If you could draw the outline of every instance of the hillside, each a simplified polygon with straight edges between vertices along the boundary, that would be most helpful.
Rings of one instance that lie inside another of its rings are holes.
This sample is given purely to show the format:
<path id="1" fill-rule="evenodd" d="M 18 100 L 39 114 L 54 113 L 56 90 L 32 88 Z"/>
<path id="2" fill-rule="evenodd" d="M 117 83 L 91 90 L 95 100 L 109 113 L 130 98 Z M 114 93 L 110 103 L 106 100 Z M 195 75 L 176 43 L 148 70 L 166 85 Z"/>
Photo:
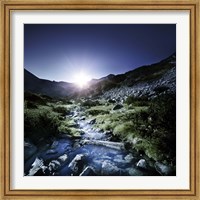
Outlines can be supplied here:
<path id="1" fill-rule="evenodd" d="M 82 95 L 86 96 L 91 95 L 91 97 L 96 97 L 100 96 L 106 99 L 117 99 L 121 102 L 129 96 L 139 97 L 144 96 L 149 98 L 153 98 L 159 93 L 164 93 L 168 92 L 171 93 L 175 93 L 176 87 L 176 54 L 174 53 L 169 57 L 157 63 L 151 65 L 145 66 L 140 67 L 134 70 L 127 72 L 123 74 L 116 75 L 112 75 L 112 74 L 98 80 L 91 80 L 90 85 L 86 90 L 82 91 Z"/>
<path id="2" fill-rule="evenodd" d="M 82 89 L 71 83 L 50 81 L 39 78 L 25 70 L 24 116 L 24 174 L 28 176 L 142 176 L 172 176 L 176 175 L 176 56 L 174 54 L 161 62 L 146 66 L 141 67 L 123 74 L 115 75 L 111 74 L 105 77 L 91 80 L 87 89 Z"/>
<path id="3" fill-rule="evenodd" d="M 71 83 L 64 82 L 60 82 L 52 81 L 41 79 L 37 77 L 25 69 L 24 72 L 24 87 L 25 91 L 33 92 L 39 94 L 44 94 L 53 97 L 86 97 L 90 96 L 91 98 L 98 97 L 102 97 L 106 99 L 114 98 L 122 101 L 129 96 L 139 97 L 144 95 L 152 99 L 157 93 L 161 93 L 166 92 L 175 93 L 176 85 L 176 54 L 174 53 L 169 57 L 157 63 L 151 65 L 143 66 L 128 72 L 121 74 L 115 75 L 111 74 L 105 77 L 98 79 L 94 79 L 89 82 L 87 89 L 83 89 L 77 88 L 77 86 Z"/>
<path id="4" fill-rule="evenodd" d="M 42 94 L 47 95 L 51 97 L 64 97 L 72 95 L 75 85 L 70 83 L 65 82 L 61 82 L 51 81 L 43 79 L 41 79 L 37 77 L 28 71 L 29 70 L 24 69 L 24 90 L 30 92 L 32 92 L 38 94 Z"/>

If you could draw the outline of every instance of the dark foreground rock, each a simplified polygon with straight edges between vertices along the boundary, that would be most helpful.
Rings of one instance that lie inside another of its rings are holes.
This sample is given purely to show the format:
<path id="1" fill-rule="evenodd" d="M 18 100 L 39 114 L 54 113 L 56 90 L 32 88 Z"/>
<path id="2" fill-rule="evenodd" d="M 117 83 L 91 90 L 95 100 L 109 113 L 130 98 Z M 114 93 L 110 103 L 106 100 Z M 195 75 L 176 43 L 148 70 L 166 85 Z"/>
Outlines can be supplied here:
<path id="1" fill-rule="evenodd" d="M 83 159 L 87 156 L 84 154 L 79 154 L 75 156 L 73 160 L 72 160 L 68 166 L 72 171 L 76 173 L 81 172 L 84 166 L 83 165 Z"/>
<path id="2" fill-rule="evenodd" d="M 105 160 L 104 162 L 103 160 L 102 166 L 101 175 L 105 175 L 103 176 L 110 175 L 120 175 L 120 168 L 117 167 L 114 163 L 109 160 Z"/>
<path id="3" fill-rule="evenodd" d="M 113 110 L 117 110 L 122 108 L 124 106 L 120 104 L 118 104 L 114 106 L 113 109 Z"/>
<path id="4" fill-rule="evenodd" d="M 162 175 L 165 176 L 171 176 L 175 175 L 175 169 L 174 171 L 173 167 L 162 164 L 163 163 L 156 162 L 154 165 L 157 172 Z"/>
<path id="5" fill-rule="evenodd" d="M 140 159 L 136 165 L 138 167 L 143 169 L 147 169 L 147 163 L 145 159 Z"/>
<path id="6" fill-rule="evenodd" d="M 97 175 L 95 172 L 95 171 L 94 167 L 90 166 L 87 166 L 80 174 L 79 176 L 93 176 Z"/>
<path id="7" fill-rule="evenodd" d="M 25 140 L 24 145 L 24 159 L 26 160 L 36 153 L 37 149 L 37 147 L 33 144 L 29 142 L 26 142 Z"/>

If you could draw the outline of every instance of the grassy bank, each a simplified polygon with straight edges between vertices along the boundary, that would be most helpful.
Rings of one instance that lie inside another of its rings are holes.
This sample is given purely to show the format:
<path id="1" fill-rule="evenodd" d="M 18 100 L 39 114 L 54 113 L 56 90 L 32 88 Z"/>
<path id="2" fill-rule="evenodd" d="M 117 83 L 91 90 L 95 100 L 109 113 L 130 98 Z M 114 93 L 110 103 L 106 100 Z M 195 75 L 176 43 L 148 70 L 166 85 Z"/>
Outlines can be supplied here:
<path id="1" fill-rule="evenodd" d="M 72 137 L 79 137 L 81 132 L 71 115 L 75 109 L 80 111 L 80 115 L 86 120 L 95 119 L 94 128 L 111 133 L 113 137 L 120 141 L 123 141 L 126 145 L 127 149 L 137 151 L 145 154 L 156 161 L 159 161 L 165 164 L 175 165 L 176 155 L 176 100 L 175 95 L 162 95 L 153 100 L 148 100 L 144 98 L 137 98 L 129 97 L 123 104 L 119 105 L 115 101 L 97 100 L 90 100 L 80 99 L 76 101 L 71 101 L 64 99 L 55 99 L 45 96 L 29 93 L 25 95 L 24 121 L 25 125 L 24 129 L 26 138 L 30 139 L 35 145 L 40 141 L 44 141 L 59 134 L 66 134 Z"/>
<path id="2" fill-rule="evenodd" d="M 69 117 L 70 113 L 73 108 L 73 104 L 71 102 L 69 103 L 63 100 L 57 99 L 52 99 L 35 94 L 29 93 L 27 98 L 25 94 L 24 122 L 24 137 L 30 139 L 35 145 L 40 141 L 48 140 L 51 137 L 55 137 L 59 134 L 67 134 L 70 136 L 75 137 L 80 136 L 80 130 L 76 127 L 76 123 Z"/>
<path id="3" fill-rule="evenodd" d="M 162 95 L 153 100 L 149 101 L 145 99 L 140 99 L 128 98 L 127 100 L 120 109 L 114 110 L 115 104 L 109 103 L 103 105 L 91 106 L 86 109 L 85 113 L 88 118 L 93 119 L 97 119 L 94 127 L 99 129 L 103 131 L 110 132 L 121 141 L 125 142 L 127 147 L 144 153 L 149 157 L 157 161 L 160 161 L 167 164 L 175 165 L 176 155 L 176 102 L 175 95 Z"/>

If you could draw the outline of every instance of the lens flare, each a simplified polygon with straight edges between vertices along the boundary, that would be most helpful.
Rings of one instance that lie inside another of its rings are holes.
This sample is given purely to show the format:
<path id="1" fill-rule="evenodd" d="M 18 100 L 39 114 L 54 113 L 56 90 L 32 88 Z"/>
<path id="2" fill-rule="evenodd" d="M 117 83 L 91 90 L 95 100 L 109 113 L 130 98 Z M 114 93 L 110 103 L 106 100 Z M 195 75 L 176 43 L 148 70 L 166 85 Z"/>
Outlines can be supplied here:
<path id="1" fill-rule="evenodd" d="M 81 88 L 84 88 L 88 86 L 88 80 L 89 82 L 91 78 L 90 77 L 90 76 L 83 72 L 78 73 L 75 77 L 75 81 L 74 81 L 77 86 Z"/>

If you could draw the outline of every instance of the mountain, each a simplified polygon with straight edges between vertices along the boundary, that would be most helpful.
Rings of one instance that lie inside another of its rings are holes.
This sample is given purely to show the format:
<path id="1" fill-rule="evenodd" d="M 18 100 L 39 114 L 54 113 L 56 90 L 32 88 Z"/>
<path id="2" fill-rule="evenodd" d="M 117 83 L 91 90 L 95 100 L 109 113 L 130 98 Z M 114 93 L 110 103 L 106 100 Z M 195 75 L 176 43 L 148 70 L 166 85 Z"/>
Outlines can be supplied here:
<path id="1" fill-rule="evenodd" d="M 167 93 L 165 92 L 176 93 L 176 55 L 175 53 L 167 58 L 157 63 L 151 65 L 143 66 L 133 70 L 127 72 L 123 74 L 113 75 L 112 74 L 95 81 L 93 79 L 90 83 L 88 88 L 82 91 L 82 95 L 86 96 L 90 95 L 99 97 L 100 96 L 106 99 L 117 99 L 120 101 L 125 99 L 126 97 L 131 96 L 139 97 L 144 96 L 152 98 L 159 93 Z"/>
<path id="2" fill-rule="evenodd" d="M 24 91 L 27 91 L 39 94 L 42 94 L 47 95 L 51 97 L 61 97 L 70 96 L 72 95 L 75 88 L 74 84 L 65 82 L 61 82 L 51 81 L 43 79 L 41 79 L 37 77 L 28 71 L 29 70 L 24 69 Z"/>
<path id="3" fill-rule="evenodd" d="M 82 96 L 95 98 L 116 99 L 119 101 L 122 101 L 129 96 L 134 96 L 138 97 L 145 96 L 149 98 L 153 98 L 158 94 L 167 92 L 174 93 L 176 92 L 176 55 L 175 53 L 167 58 L 157 63 L 140 67 L 122 74 L 115 75 L 111 74 L 105 77 L 98 79 L 92 79 L 88 84 L 88 88 L 84 89 L 77 88 L 74 84 L 65 82 L 60 82 L 52 81 L 41 79 L 37 77 L 25 69 L 24 72 L 24 89 L 31 92 L 43 94 L 53 97 L 82 97 Z"/>

